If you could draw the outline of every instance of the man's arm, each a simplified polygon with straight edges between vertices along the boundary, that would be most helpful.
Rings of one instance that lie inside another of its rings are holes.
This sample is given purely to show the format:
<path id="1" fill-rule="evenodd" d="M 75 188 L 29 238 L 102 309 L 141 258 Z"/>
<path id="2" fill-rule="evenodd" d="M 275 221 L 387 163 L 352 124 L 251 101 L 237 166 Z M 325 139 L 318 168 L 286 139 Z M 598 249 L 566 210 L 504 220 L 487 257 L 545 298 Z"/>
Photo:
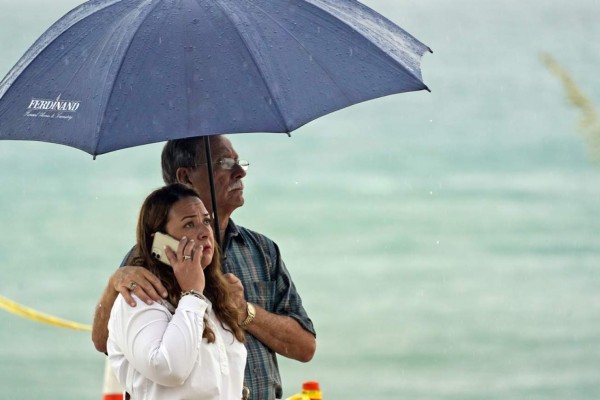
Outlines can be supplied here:
<path id="1" fill-rule="evenodd" d="M 106 344 L 108 337 L 108 321 L 110 317 L 110 313 L 115 300 L 120 293 L 131 307 L 135 307 L 136 303 L 130 293 L 131 290 L 129 286 L 132 282 L 136 284 L 133 290 L 138 297 L 143 301 L 150 304 L 154 301 L 161 301 L 160 292 L 164 297 L 168 296 L 166 290 L 158 278 L 144 267 L 126 266 L 120 268 L 110 277 L 107 285 L 101 296 L 95 310 L 92 331 L 92 340 L 96 349 L 100 352 L 106 353 Z"/>
<path id="2" fill-rule="evenodd" d="M 303 327 L 298 321 L 291 317 L 272 313 L 267 311 L 253 303 L 256 311 L 255 318 L 244 328 L 270 349 L 283 356 L 302 362 L 307 362 L 312 359 L 316 350 L 316 340 L 314 335 Z M 247 318 L 247 305 L 244 295 L 244 289 L 240 280 L 234 274 L 228 273 L 223 276 L 231 286 L 231 293 L 238 309 L 243 310 L 240 314 L 239 324 Z"/>
<path id="3" fill-rule="evenodd" d="M 286 357 L 302 362 L 309 362 L 313 357 L 316 350 L 316 340 L 314 335 L 302 327 L 298 321 L 291 317 L 274 314 L 267 311 L 255 305 L 256 313 L 255 318 L 246 326 L 246 330 L 269 348 L 279 354 Z"/>
<path id="4" fill-rule="evenodd" d="M 110 314 L 113 304 L 119 293 L 114 290 L 110 283 L 109 283 L 104 290 L 95 310 L 92 329 L 92 340 L 96 349 L 100 352 L 107 353 L 106 345 L 108 337 L 108 327 L 107 327 Z"/>

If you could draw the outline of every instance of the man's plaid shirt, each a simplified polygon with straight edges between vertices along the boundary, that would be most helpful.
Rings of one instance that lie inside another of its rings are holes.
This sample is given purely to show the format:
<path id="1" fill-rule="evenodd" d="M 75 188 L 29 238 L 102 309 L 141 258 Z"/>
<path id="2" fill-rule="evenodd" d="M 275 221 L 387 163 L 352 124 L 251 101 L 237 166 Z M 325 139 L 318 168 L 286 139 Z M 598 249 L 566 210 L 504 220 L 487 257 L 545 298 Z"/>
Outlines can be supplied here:
<path id="1" fill-rule="evenodd" d="M 223 269 L 225 273 L 232 273 L 242 281 L 246 300 L 263 308 L 269 312 L 294 318 L 308 331 L 315 334 L 313 324 L 302 305 L 302 302 L 282 259 L 277 245 L 265 236 L 237 225 L 230 219 L 226 231 L 224 245 Z M 282 386 L 275 352 L 270 350 L 251 334 L 246 334 L 246 346 L 248 353 L 244 384 L 250 388 L 250 400 L 269 400 L 282 397 Z"/>

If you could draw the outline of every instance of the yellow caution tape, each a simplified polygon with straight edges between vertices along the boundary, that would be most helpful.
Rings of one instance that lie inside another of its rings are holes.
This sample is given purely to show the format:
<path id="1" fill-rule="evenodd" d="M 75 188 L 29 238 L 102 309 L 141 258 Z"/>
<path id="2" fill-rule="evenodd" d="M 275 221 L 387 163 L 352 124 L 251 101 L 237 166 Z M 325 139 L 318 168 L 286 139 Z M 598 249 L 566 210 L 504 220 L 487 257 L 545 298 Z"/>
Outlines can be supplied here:
<path id="1" fill-rule="evenodd" d="M 57 327 L 79 330 L 91 331 L 91 326 L 69 321 L 63 319 L 39 312 L 35 310 L 22 305 L 20 305 L 0 295 L 0 308 L 19 316 L 30 319 L 34 321 L 51 325 Z"/>

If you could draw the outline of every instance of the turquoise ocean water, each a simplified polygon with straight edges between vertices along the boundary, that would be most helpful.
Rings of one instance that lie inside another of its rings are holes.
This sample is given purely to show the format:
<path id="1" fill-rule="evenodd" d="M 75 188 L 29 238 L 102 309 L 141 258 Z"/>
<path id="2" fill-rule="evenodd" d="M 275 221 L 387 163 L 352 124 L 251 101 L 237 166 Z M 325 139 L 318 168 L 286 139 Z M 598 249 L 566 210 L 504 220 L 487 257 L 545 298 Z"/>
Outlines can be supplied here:
<path id="1" fill-rule="evenodd" d="M 368 4 L 408 30 L 434 50 L 423 62 L 424 77 L 432 92 L 402 94 L 361 104 L 314 121 L 289 137 L 272 134 L 238 135 L 232 138 L 240 154 L 252 162 L 246 182 L 246 205 L 235 213 L 235 220 L 277 240 L 318 332 L 318 349 L 314 360 L 306 365 L 280 358 L 286 397 L 297 391 L 304 380 L 320 380 L 325 399 L 600 399 L 600 165 L 592 163 L 577 127 L 578 113 L 568 104 L 559 81 L 540 63 L 539 52 L 550 52 L 572 75 L 591 100 L 600 106 L 600 2 L 593 0 L 558 1 L 476 0 L 365 0 Z M 161 145 L 150 145 L 100 156 L 96 161 L 81 151 L 51 144 L 2 141 L 0 151 L 0 295 L 53 315 L 87 324 L 106 281 L 134 240 L 136 214 L 145 195 L 161 184 L 158 159 Z M 43 325 L 0 311 L 0 399 L 100 399 L 104 358 L 93 349 L 89 334 Z M 80 0 L 0 0 L 0 75 L 4 75 L 39 34 Z"/>

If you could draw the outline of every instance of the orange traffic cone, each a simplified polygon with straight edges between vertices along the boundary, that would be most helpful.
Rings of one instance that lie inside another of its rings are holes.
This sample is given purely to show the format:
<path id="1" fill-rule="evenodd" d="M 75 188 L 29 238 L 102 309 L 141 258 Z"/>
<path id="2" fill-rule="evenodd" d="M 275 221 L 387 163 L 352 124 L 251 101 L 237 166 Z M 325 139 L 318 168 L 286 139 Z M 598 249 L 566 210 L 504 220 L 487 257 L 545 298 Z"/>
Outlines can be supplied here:
<path id="1" fill-rule="evenodd" d="M 123 390 L 120 384 L 114 374 L 108 362 L 108 359 L 106 359 L 105 364 L 104 376 L 103 391 L 103 395 L 102 400 L 123 400 Z"/>

